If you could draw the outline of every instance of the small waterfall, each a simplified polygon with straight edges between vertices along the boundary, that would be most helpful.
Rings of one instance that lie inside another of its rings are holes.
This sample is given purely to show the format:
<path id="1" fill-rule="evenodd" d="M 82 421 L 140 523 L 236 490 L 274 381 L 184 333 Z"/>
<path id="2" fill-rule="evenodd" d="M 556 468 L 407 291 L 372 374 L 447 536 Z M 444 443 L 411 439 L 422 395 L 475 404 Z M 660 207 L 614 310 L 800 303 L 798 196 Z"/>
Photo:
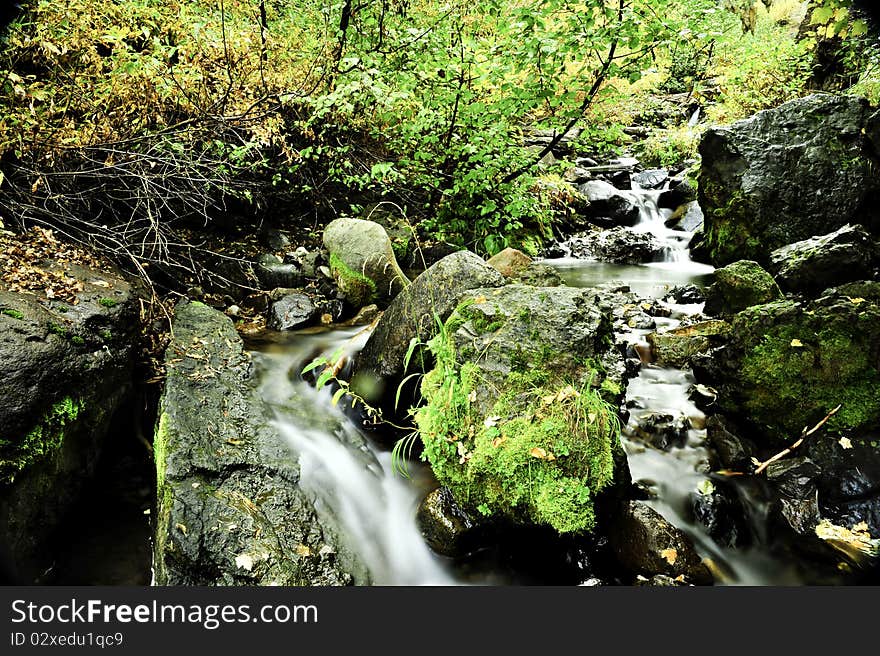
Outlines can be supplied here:
<path id="1" fill-rule="evenodd" d="M 425 490 L 418 487 L 418 466 L 410 465 L 415 481 L 405 479 L 392 471 L 390 453 L 375 448 L 331 400 L 331 389 L 317 390 L 299 379 L 298 374 L 314 352 L 330 353 L 345 345 L 350 352 L 357 349 L 350 339 L 356 331 L 348 330 L 313 336 L 301 336 L 295 347 L 288 345 L 280 353 L 266 352 L 254 354 L 262 370 L 261 394 L 275 412 L 275 425 L 298 455 L 301 472 L 300 484 L 315 497 L 319 511 L 327 512 L 336 520 L 349 546 L 367 566 L 375 585 L 450 585 L 458 583 L 444 567 L 441 559 L 432 553 L 422 537 L 415 520 L 417 506 Z"/>

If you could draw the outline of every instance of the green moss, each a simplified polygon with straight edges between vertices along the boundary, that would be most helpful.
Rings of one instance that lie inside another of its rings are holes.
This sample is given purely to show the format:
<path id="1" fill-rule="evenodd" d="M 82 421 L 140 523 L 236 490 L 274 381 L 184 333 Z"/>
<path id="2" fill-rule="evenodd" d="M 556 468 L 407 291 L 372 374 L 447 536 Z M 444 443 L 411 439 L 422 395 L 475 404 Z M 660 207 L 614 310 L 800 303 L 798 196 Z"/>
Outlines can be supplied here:
<path id="1" fill-rule="evenodd" d="M 0 440 L 0 484 L 11 483 L 19 472 L 57 451 L 64 441 L 66 429 L 78 418 L 84 407 L 84 401 L 70 397 L 65 397 L 50 408 L 23 438 L 17 439 L 7 436 Z"/>
<path id="2" fill-rule="evenodd" d="M 352 269 L 335 253 L 331 253 L 329 263 L 331 272 L 340 290 L 353 306 L 366 306 L 375 300 L 377 290 L 376 283 L 371 279 L 362 273 Z"/>
<path id="3" fill-rule="evenodd" d="M 166 469 L 168 430 L 168 415 L 163 411 L 160 415 L 153 441 L 153 454 L 156 472 L 157 491 L 164 485 Z"/>
<path id="4" fill-rule="evenodd" d="M 815 423 L 840 403 L 841 409 L 827 424 L 828 430 L 841 431 L 876 425 L 880 417 L 880 373 L 871 359 L 871 350 L 867 336 L 874 327 L 869 325 L 866 317 L 852 322 L 829 322 L 824 325 L 803 318 L 797 323 L 774 326 L 745 355 L 742 368 L 742 378 L 747 387 L 746 407 L 756 421 L 788 433 L 777 437 L 784 439 L 797 436 L 805 424 Z"/>
<path id="5" fill-rule="evenodd" d="M 117 305 L 117 301 L 113 299 L 109 298 L 102 298 L 99 300 L 99 304 L 104 307 L 109 309 L 114 307 Z"/>
<path id="6" fill-rule="evenodd" d="M 75 344 L 73 345 L 81 346 L 85 344 L 85 339 L 78 335 L 75 335 L 70 338 L 71 343 Z"/>
<path id="7" fill-rule="evenodd" d="M 53 322 L 49 322 L 47 327 L 50 334 L 54 334 L 66 338 L 68 333 L 67 329 L 60 325 Z"/>
<path id="8" fill-rule="evenodd" d="M 438 363 L 423 379 L 422 392 L 428 404 L 416 410 L 415 417 L 424 446 L 424 453 L 439 481 L 448 487 L 459 502 L 486 515 L 503 515 L 518 521 L 549 525 L 561 533 L 588 532 L 595 528 L 594 495 L 613 481 L 613 446 L 619 439 L 620 426 L 615 412 L 590 385 L 576 387 L 542 366 L 537 359 L 523 355 L 525 367 L 506 376 L 500 390 L 487 383 L 478 365 L 472 362 L 458 363 L 450 336 L 460 318 L 455 312 L 439 335 L 428 344 Z"/>
<path id="9" fill-rule="evenodd" d="M 20 320 L 24 320 L 24 314 L 18 310 L 6 308 L 1 311 L 0 312 L 1 313 L 14 319 Z"/>

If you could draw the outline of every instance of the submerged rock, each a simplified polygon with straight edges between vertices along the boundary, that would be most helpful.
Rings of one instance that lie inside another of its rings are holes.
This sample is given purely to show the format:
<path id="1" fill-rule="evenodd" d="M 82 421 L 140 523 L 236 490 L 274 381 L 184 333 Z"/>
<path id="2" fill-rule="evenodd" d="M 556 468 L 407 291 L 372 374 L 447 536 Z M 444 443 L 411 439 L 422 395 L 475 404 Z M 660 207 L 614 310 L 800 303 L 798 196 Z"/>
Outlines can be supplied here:
<path id="1" fill-rule="evenodd" d="M 770 265 L 780 286 L 787 291 L 808 294 L 817 294 L 827 288 L 854 281 L 871 279 L 880 264 L 880 244 L 861 226 L 848 224 L 834 232 L 794 243 L 775 250 L 770 255 Z"/>
<path id="2" fill-rule="evenodd" d="M 739 259 L 751 259 L 766 265 L 773 250 L 794 242 L 830 232 L 848 224 L 862 224 L 874 233 L 880 229 L 880 178 L 876 172 L 878 151 L 864 135 L 871 111 L 865 98 L 817 94 L 791 101 L 725 127 L 712 128 L 706 131 L 699 146 L 701 161 L 699 201 L 706 215 L 705 247 L 714 265 L 721 266 Z"/>
<path id="3" fill-rule="evenodd" d="M 229 318 L 200 303 L 180 303 L 175 310 L 174 338 L 166 353 L 167 380 L 154 441 L 157 483 L 157 500 L 154 541 L 153 566 L 157 585 L 340 585 L 368 581 L 363 567 L 338 539 L 334 528 L 318 515 L 309 496 L 300 489 L 298 459 L 272 425 L 267 410 L 254 388 L 254 368 Z"/>
<path id="4" fill-rule="evenodd" d="M 0 574 L 19 584 L 32 584 L 50 567 L 56 555 L 49 551 L 48 541 L 93 474 L 106 439 L 116 437 L 109 434 L 115 413 L 130 396 L 134 385 L 134 369 L 141 323 L 139 317 L 141 292 L 137 285 L 114 272 L 83 267 L 61 262 L 43 262 L 43 266 L 76 290 L 74 303 L 9 290 L 5 283 L 0 283 L 0 453 Z"/>
<path id="5" fill-rule="evenodd" d="M 741 547 L 750 543 L 751 537 L 745 510 L 732 486 L 716 480 L 712 481 L 707 479 L 701 489 L 690 495 L 691 508 L 695 519 L 719 545 L 727 547 Z"/>
<path id="6" fill-rule="evenodd" d="M 614 520 L 609 537 L 621 565 L 633 574 L 648 577 L 662 575 L 696 584 L 711 584 L 714 578 L 697 553 L 690 538 L 647 505 L 639 501 L 632 501 L 624 505 Z"/>
<path id="7" fill-rule="evenodd" d="M 610 311 L 599 307 L 595 291 L 564 287 L 538 288 L 515 284 L 497 288 L 474 289 L 459 297 L 459 303 L 430 345 L 437 364 L 423 379 L 422 390 L 426 403 L 414 415 L 428 460 L 440 483 L 448 487 L 465 511 L 527 524 L 549 525 L 561 534 L 593 531 L 601 513 L 595 503 L 619 484 L 628 483 L 628 471 L 620 443 L 616 407 L 603 400 L 602 395 L 619 403 L 625 380 L 609 377 L 622 357 L 613 346 Z"/>
<path id="8" fill-rule="evenodd" d="M 726 315 L 733 314 L 752 306 L 770 302 L 782 297 L 782 292 L 770 274 L 754 261 L 742 260 L 716 270 L 714 283 L 706 290 L 706 300 L 703 312 L 709 315 Z"/>
<path id="9" fill-rule="evenodd" d="M 403 289 L 410 283 L 398 265 L 391 240 L 382 226 L 371 221 L 349 218 L 339 218 L 326 225 L 323 236 L 323 242 L 330 254 L 330 270 L 340 290 L 352 306 L 361 307 L 374 302 L 384 308 Z"/>

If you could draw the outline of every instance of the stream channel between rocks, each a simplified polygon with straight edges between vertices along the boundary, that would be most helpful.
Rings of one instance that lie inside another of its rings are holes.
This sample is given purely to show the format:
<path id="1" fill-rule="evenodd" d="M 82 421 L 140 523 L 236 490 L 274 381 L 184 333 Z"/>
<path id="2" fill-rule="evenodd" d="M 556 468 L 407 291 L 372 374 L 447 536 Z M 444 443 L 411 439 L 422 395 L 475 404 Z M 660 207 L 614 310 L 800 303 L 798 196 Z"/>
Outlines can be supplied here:
<path id="1" fill-rule="evenodd" d="M 354 356 L 369 336 L 363 329 L 346 329 L 314 334 L 301 334 L 252 346 L 261 373 L 260 394 L 275 410 L 278 427 L 300 459 L 303 485 L 315 496 L 320 509 L 333 515 L 351 546 L 362 557 L 377 585 L 432 585 L 520 583 L 553 583 L 555 579 L 513 574 L 490 560 L 481 571 L 465 570 L 430 552 L 416 525 L 416 509 L 421 498 L 436 485 L 428 468 L 416 462 L 410 465 L 411 479 L 393 472 L 390 451 L 372 442 L 331 400 L 331 389 L 315 390 L 297 374 L 318 353 L 328 355 L 344 346 Z M 693 516 L 693 496 L 710 481 L 709 455 L 705 447 L 705 415 L 688 399 L 693 377 L 689 370 L 659 367 L 644 359 L 639 374 L 629 382 L 625 397 L 629 415 L 622 437 L 633 479 L 645 492 L 648 504 L 692 538 L 701 556 L 712 562 L 717 583 L 736 585 L 790 585 L 802 583 L 793 567 L 770 555 L 760 534 L 750 547 L 731 548 L 717 543 Z M 639 265 L 621 265 L 567 258 L 542 260 L 556 269 L 568 285 L 579 287 L 627 287 L 640 296 L 655 298 L 668 310 L 669 317 L 656 317 L 653 328 L 635 328 L 617 334 L 632 353 L 650 353 L 646 337 L 651 331 L 677 327 L 683 318 L 702 311 L 702 304 L 677 304 L 668 299 L 670 288 L 683 285 L 704 286 L 711 282 L 713 267 L 692 262 L 687 247 L 691 234 L 665 228 L 666 213 L 657 206 L 659 191 L 635 190 L 627 192 L 640 209 L 640 221 L 630 230 L 651 233 L 663 243 L 662 261 Z M 665 416 L 680 427 L 680 440 L 658 447 L 639 430 L 647 415 Z M 740 486 L 733 486 L 749 516 L 758 518 L 748 530 L 759 533 L 762 509 Z M 305 423 L 301 413 L 284 412 L 291 403 L 311 405 L 310 421 Z"/>

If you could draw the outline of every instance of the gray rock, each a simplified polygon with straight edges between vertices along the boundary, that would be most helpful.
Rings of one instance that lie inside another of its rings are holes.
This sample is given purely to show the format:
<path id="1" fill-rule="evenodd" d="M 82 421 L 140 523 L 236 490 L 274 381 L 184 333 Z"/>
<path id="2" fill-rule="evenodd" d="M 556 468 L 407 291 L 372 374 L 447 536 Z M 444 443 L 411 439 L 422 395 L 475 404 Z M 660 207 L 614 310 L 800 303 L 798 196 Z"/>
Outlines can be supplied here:
<path id="1" fill-rule="evenodd" d="M 847 224 L 835 232 L 787 245 L 772 252 L 770 256 L 770 266 L 780 286 L 787 291 L 808 294 L 816 294 L 830 287 L 853 281 L 871 279 L 880 263 L 880 249 L 877 242 L 863 226 Z"/>
<path id="2" fill-rule="evenodd" d="M 633 199 L 616 188 L 612 184 L 599 180 L 592 180 L 576 187 L 578 191 L 587 198 L 589 204 L 584 211 L 584 216 L 591 220 L 596 219 L 607 219 L 612 225 L 625 226 L 634 226 L 639 220 L 639 208 Z"/>
<path id="3" fill-rule="evenodd" d="M 316 513 L 312 500 L 298 487 L 299 473 L 297 458 L 269 421 L 269 412 L 254 388 L 254 366 L 229 318 L 200 303 L 180 303 L 175 310 L 174 338 L 166 353 L 167 376 L 154 443 L 157 478 L 157 504 L 153 546 L 153 566 L 157 585 L 338 585 L 367 582 L 368 577 L 358 561 L 337 538 L 335 529 Z"/>
<path id="4" fill-rule="evenodd" d="M 682 368 L 687 367 L 696 355 L 709 352 L 713 349 L 723 344 L 730 329 L 729 324 L 720 320 L 709 320 L 681 326 L 667 331 L 652 333 L 648 335 L 647 340 L 651 345 L 655 360 L 658 365 Z"/>
<path id="5" fill-rule="evenodd" d="M 659 260 L 666 247 L 655 236 L 647 232 L 636 232 L 619 227 L 606 230 L 595 230 L 576 234 L 558 246 L 569 256 L 580 259 L 590 259 L 621 264 L 637 264 Z"/>
<path id="6" fill-rule="evenodd" d="M 537 287 L 553 287 L 565 284 L 562 278 L 556 269 L 548 265 L 537 263 L 532 263 L 518 274 L 515 278 L 516 282 Z"/>
<path id="7" fill-rule="evenodd" d="M 631 181 L 642 189 L 659 189 L 669 178 L 669 174 L 667 170 L 663 169 L 649 169 L 631 175 Z"/>
<path id="8" fill-rule="evenodd" d="M 677 210 L 665 221 L 665 225 L 670 229 L 693 233 L 704 226 L 704 215 L 698 203 L 694 201 L 684 205 L 678 206 Z"/>
<path id="9" fill-rule="evenodd" d="M 733 314 L 752 306 L 770 302 L 782 297 L 782 292 L 770 274 L 754 261 L 742 260 L 715 271 L 715 281 L 706 291 L 705 313 L 709 315 L 726 315 Z"/>
<path id="10" fill-rule="evenodd" d="M 308 295 L 304 293 L 291 293 L 283 296 L 272 304 L 270 312 L 269 327 L 275 330 L 282 331 L 291 330 L 308 325 L 317 315 L 318 310 Z"/>
<path id="11" fill-rule="evenodd" d="M 49 270 L 62 272 L 82 285 L 75 305 L 30 294 L 11 292 L 0 282 L 0 515 L 0 567 L 9 578 L 21 584 L 32 584 L 51 564 L 56 554 L 51 551 L 49 539 L 92 476 L 116 411 L 130 398 L 134 383 L 134 367 L 141 324 L 139 299 L 145 297 L 139 286 L 118 274 L 61 263 L 44 263 Z"/>
<path id="12" fill-rule="evenodd" d="M 632 501 L 622 507 L 611 528 L 609 538 L 621 565 L 633 574 L 648 577 L 663 575 L 674 578 L 683 577 L 686 581 L 696 584 L 711 584 L 714 578 L 697 553 L 690 538 L 647 505 L 639 501 Z"/>
<path id="13" fill-rule="evenodd" d="M 455 307 L 462 292 L 477 287 L 502 286 L 505 281 L 504 277 L 475 254 L 468 251 L 459 251 L 443 258 L 423 273 L 393 301 L 382 317 L 358 356 L 352 384 L 357 393 L 372 401 L 377 401 L 389 385 L 394 386 L 405 374 L 404 359 L 412 339 L 425 343 L 438 332 L 440 322 L 444 321 Z M 419 349 L 410 360 L 413 369 L 427 366 L 423 350 Z"/>
<path id="14" fill-rule="evenodd" d="M 699 199 L 706 216 L 706 248 L 712 262 L 718 267 L 740 259 L 751 259 L 766 265 L 772 251 L 788 244 L 833 231 L 847 224 L 862 224 L 872 231 L 880 230 L 880 176 L 876 175 L 877 151 L 862 134 L 871 128 L 868 101 L 858 97 L 818 94 L 791 101 L 726 127 L 711 128 L 704 133 L 699 148 L 701 159 Z"/>
<path id="15" fill-rule="evenodd" d="M 353 306 L 361 307 L 375 301 L 381 307 L 386 306 L 409 282 L 397 263 L 392 243 L 382 226 L 371 221 L 349 218 L 339 218 L 326 225 L 323 236 L 323 242 L 330 254 L 330 268 L 340 290 Z"/>
<path id="16" fill-rule="evenodd" d="M 255 266 L 255 273 L 263 289 L 286 288 L 297 287 L 302 284 L 304 278 L 298 265 L 290 263 L 284 263 L 282 259 L 272 254 L 264 254 L 259 257 Z"/>

